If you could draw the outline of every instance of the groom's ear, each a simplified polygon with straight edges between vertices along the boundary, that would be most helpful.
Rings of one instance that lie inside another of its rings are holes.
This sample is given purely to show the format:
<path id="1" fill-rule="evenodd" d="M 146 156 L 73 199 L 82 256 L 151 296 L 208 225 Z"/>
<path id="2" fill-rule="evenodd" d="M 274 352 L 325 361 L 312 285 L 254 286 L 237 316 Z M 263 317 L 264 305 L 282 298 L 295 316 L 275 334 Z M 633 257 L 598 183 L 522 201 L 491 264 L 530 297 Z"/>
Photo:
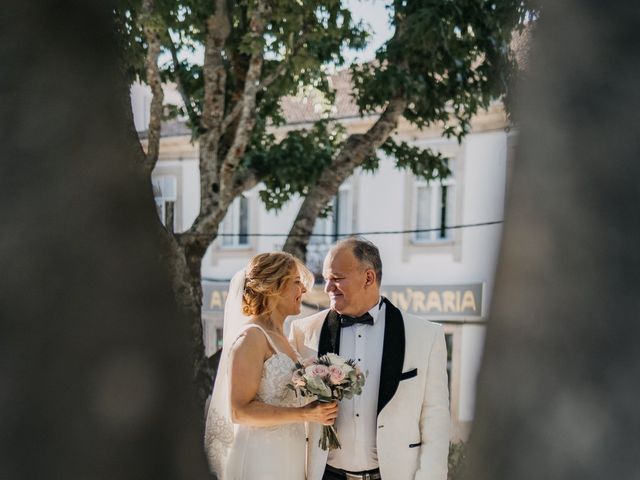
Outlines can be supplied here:
<path id="1" fill-rule="evenodd" d="M 368 285 L 372 285 L 376 282 L 375 273 L 374 271 L 369 269 L 370 270 L 366 270 L 366 276 L 365 285 L 370 286 Z"/>

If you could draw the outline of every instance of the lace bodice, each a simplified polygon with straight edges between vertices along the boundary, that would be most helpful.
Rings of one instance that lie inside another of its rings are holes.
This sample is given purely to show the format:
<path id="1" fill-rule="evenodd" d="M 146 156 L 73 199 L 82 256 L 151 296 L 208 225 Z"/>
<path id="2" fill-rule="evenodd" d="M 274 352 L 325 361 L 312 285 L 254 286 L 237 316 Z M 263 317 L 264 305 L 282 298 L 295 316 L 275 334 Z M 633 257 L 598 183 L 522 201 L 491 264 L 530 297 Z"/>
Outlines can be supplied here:
<path id="1" fill-rule="evenodd" d="M 263 369 L 262 378 L 256 398 L 265 403 L 277 406 L 290 407 L 297 407 L 303 405 L 300 401 L 300 397 L 296 395 L 294 391 L 287 387 L 287 384 L 291 383 L 292 374 L 295 367 L 293 360 L 286 354 L 282 352 L 277 352 L 265 361 Z"/>

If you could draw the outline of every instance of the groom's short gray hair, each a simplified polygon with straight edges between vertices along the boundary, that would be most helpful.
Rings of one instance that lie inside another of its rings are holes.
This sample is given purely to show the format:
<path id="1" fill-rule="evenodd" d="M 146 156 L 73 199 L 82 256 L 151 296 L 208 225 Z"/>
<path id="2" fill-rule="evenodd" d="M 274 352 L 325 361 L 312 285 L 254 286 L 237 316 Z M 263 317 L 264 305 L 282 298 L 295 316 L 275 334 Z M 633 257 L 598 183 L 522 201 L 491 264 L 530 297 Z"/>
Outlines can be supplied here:
<path id="1" fill-rule="evenodd" d="M 382 277 L 382 263 L 378 247 L 371 242 L 361 237 L 354 236 L 339 240 L 334 247 L 350 246 L 354 255 L 359 262 L 374 270 L 376 277 L 377 284 L 380 285 Z"/>

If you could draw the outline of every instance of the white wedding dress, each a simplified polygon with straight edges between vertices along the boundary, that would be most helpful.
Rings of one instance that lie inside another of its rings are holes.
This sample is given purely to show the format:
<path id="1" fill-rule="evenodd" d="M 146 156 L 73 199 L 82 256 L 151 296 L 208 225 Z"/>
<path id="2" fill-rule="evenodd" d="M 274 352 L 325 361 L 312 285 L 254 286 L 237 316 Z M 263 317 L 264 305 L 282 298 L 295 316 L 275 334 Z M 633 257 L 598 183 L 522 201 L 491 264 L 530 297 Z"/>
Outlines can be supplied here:
<path id="1" fill-rule="evenodd" d="M 211 464 L 221 480 L 305 480 L 306 435 L 304 423 L 292 423 L 269 427 L 255 427 L 239 424 L 232 427 L 214 412 L 210 411 L 208 421 L 205 444 L 210 445 L 208 452 Z M 286 386 L 290 382 L 295 363 L 286 353 L 279 351 L 265 330 L 252 323 L 244 328 L 257 328 L 263 332 L 275 353 L 264 362 L 262 376 L 257 396 L 259 401 L 276 406 L 289 407 L 300 407 L 306 403 L 306 399 L 296 396 L 295 392 Z"/>

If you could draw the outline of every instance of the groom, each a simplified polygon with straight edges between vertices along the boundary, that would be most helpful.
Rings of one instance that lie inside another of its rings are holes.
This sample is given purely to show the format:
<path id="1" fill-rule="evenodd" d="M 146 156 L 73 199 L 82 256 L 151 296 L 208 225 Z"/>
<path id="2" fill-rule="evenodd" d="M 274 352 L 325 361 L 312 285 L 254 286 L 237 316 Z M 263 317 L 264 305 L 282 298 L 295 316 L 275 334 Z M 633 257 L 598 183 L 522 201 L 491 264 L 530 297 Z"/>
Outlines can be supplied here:
<path id="1" fill-rule="evenodd" d="M 303 357 L 317 356 L 330 352 L 338 353 L 344 358 L 353 358 L 368 375 L 362 395 L 342 402 L 335 426 L 343 448 L 326 452 L 317 447 L 322 426 L 310 423 L 308 435 L 308 480 L 446 480 L 450 422 L 446 367 L 447 355 L 443 331 L 440 326 L 402 312 L 380 295 L 382 265 L 378 248 L 369 241 L 359 238 L 348 238 L 336 244 L 329 252 L 324 263 L 325 290 L 330 298 L 332 308 L 293 322 L 289 339 Z"/>

